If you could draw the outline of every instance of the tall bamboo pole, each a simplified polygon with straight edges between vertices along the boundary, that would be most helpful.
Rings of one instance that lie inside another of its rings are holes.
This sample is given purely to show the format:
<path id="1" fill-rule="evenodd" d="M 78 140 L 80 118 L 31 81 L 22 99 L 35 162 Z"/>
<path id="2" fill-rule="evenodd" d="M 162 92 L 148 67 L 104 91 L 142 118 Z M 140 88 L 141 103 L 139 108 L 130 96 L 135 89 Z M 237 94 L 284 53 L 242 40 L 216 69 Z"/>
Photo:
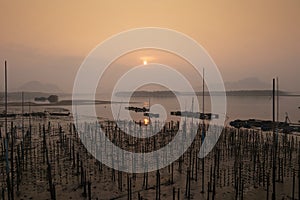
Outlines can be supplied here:
<path id="1" fill-rule="evenodd" d="M 11 192 L 10 175 L 10 170 L 8 158 L 9 139 L 8 128 L 7 112 L 8 108 L 7 101 L 8 97 L 7 92 L 7 61 L 5 61 L 5 136 L 6 134 L 5 142 L 6 160 L 6 167 L 7 179 L 8 197 L 9 200 L 11 199 Z"/>
<path id="2" fill-rule="evenodd" d="M 8 138 L 7 123 L 7 112 L 8 108 L 7 103 L 8 99 L 7 94 L 7 61 L 5 61 L 5 130 L 6 138 Z"/>
<path id="3" fill-rule="evenodd" d="M 22 122 L 22 139 L 24 142 L 24 93 L 23 90 L 21 94 L 22 102 L 22 118 L 21 116 Z"/>
<path id="4" fill-rule="evenodd" d="M 204 99 L 204 86 L 205 82 L 204 75 L 204 67 L 203 70 L 203 79 L 202 86 L 203 84 L 202 91 L 202 109 L 203 117 L 204 117 L 204 111 L 205 113 L 204 108 L 205 105 L 204 102 L 205 104 Z M 205 171 L 204 172 L 205 165 L 204 158 L 202 158 L 202 186 L 201 193 L 204 193 L 204 185 L 205 179 L 204 181 Z M 203 144 L 205 136 L 205 123 L 204 118 L 203 119 L 202 134 L 202 140 L 201 138 L 202 142 L 201 140 L 202 144 Z"/>
<path id="5" fill-rule="evenodd" d="M 273 131 L 273 159 L 272 176 L 272 185 L 273 189 L 272 194 L 272 200 L 274 200 L 276 199 L 275 194 L 276 196 L 276 150 L 277 144 L 275 132 L 275 79 L 273 79 L 273 102 L 272 107 L 273 113 L 272 111 L 273 117 L 273 121 L 272 125 Z"/>

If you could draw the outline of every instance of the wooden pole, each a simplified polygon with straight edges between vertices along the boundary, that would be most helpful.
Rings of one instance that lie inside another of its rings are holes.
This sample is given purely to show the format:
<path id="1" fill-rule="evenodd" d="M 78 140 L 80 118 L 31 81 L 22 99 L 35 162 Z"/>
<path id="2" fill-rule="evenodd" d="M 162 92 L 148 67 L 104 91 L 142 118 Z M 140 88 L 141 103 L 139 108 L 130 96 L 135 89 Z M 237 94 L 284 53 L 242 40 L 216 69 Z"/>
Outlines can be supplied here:
<path id="1" fill-rule="evenodd" d="M 9 159 L 8 158 L 8 138 L 5 138 L 5 146 L 6 154 L 5 152 L 6 162 L 6 176 L 7 186 L 7 190 L 8 200 L 12 199 L 11 198 L 11 192 L 10 194 L 11 190 L 10 177 Z"/>
<path id="2" fill-rule="evenodd" d="M 24 93 L 23 90 L 21 94 L 22 98 L 22 115 L 21 120 L 22 118 L 22 139 L 24 142 Z"/>
<path id="3" fill-rule="evenodd" d="M 8 200 L 12 199 L 11 198 L 11 192 L 10 175 L 10 170 L 8 158 L 9 139 L 8 131 L 8 127 L 7 112 L 8 108 L 7 101 L 8 103 L 7 85 L 7 61 L 5 61 L 5 133 L 6 137 L 5 141 L 6 157 L 6 166 L 7 180 L 8 196 Z"/>
<path id="4" fill-rule="evenodd" d="M 268 174 L 267 177 L 267 193 L 266 200 L 269 200 L 269 187 L 270 179 Z"/>
<path id="5" fill-rule="evenodd" d="M 205 161 L 203 157 L 202 159 L 202 186 L 201 193 L 204 193 L 205 192 L 205 188 L 204 184 L 205 180 L 204 181 L 205 173 Z M 202 92 L 202 112 L 204 116 L 204 108 L 205 104 L 204 99 L 204 86 L 205 82 L 204 75 L 204 67 L 203 70 L 203 81 L 202 85 L 203 83 Z M 202 139 L 201 143 L 203 144 L 205 137 L 205 122 L 203 118 L 202 134 Z"/>
<path id="6" fill-rule="evenodd" d="M 203 67 L 203 80 L 202 87 L 203 85 L 202 90 L 202 102 L 203 104 L 202 111 L 204 115 L 205 109 L 204 110 L 205 103 L 204 105 L 205 101 L 204 103 L 204 97 L 205 83 L 204 74 L 205 72 Z M 204 118 L 203 120 L 203 125 L 204 123 Z"/>
<path id="7" fill-rule="evenodd" d="M 161 194 L 160 187 L 160 174 L 159 170 L 157 170 L 156 177 L 156 200 L 160 200 L 160 192 Z"/>
<path id="8" fill-rule="evenodd" d="M 10 157 L 11 164 L 10 169 L 11 167 L 11 199 L 14 200 L 14 141 L 15 143 L 14 138 L 14 130 L 13 123 L 11 120 L 11 159 Z"/>
<path id="9" fill-rule="evenodd" d="M 8 138 L 7 123 L 7 116 L 8 104 L 7 106 L 8 99 L 7 94 L 8 96 L 7 91 L 8 93 L 7 88 L 7 61 L 5 61 L 5 130 L 6 138 Z"/>
<path id="10" fill-rule="evenodd" d="M 293 172 L 293 177 L 292 190 L 292 200 L 296 199 L 295 198 L 295 169 Z"/>
<path id="11" fill-rule="evenodd" d="M 277 147 L 276 142 L 277 144 L 275 133 L 275 79 L 273 79 L 273 101 L 272 105 L 273 115 L 273 121 L 272 125 L 273 131 L 273 159 L 272 176 L 272 185 L 273 189 L 272 194 L 272 200 L 275 200 L 276 198 L 276 145 Z"/>
<path id="12" fill-rule="evenodd" d="M 300 145 L 298 145 L 298 149 L 299 147 L 298 152 L 298 199 L 300 200 Z"/>

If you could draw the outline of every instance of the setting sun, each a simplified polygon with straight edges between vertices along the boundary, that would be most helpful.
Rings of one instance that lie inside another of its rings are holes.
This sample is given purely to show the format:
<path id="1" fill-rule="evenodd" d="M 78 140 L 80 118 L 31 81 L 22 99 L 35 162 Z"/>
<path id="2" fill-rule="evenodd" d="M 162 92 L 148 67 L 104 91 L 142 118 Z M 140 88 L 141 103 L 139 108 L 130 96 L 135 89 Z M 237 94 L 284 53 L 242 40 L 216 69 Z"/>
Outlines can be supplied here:
<path id="1" fill-rule="evenodd" d="M 217 200 L 258 199 L 275 200 L 300 199 L 300 97 L 300 0 L 208 1 L 190 0 L 143 1 L 139 0 L 123 1 L 66 1 L 36 0 L 18 1 L 0 0 L 0 55 L 0 200 L 29 199 L 139 199 L 212 199 Z"/>
<path id="2" fill-rule="evenodd" d="M 148 125 L 149 123 L 149 119 L 145 118 L 144 121 L 144 125 Z"/>

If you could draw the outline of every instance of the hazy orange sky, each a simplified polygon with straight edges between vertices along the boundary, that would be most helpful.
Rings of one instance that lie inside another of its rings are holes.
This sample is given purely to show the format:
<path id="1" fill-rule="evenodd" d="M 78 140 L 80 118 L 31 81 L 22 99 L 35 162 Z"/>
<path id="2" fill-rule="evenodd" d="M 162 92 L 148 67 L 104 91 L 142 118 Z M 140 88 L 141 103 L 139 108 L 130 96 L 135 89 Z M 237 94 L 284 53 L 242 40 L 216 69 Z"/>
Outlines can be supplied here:
<path id="1" fill-rule="evenodd" d="M 9 68 L 9 88 L 16 88 L 26 82 L 34 80 L 49 83 L 53 83 L 65 91 L 70 91 L 73 86 L 73 82 L 76 72 L 84 58 L 95 46 L 107 38 L 122 31 L 133 28 L 154 26 L 173 29 L 188 35 L 196 40 L 207 50 L 218 66 L 225 81 L 235 81 L 249 77 L 256 77 L 271 84 L 271 79 L 276 76 L 280 77 L 281 89 L 300 92 L 300 0 L 274 1 L 239 1 L 209 1 L 143 0 L 132 1 L 128 0 L 118 1 L 113 0 L 105 1 L 2 1 L 0 3 L 0 61 L 4 64 L 4 59 L 8 60 Z M 0 73 L 3 78 L 3 68 Z M 3 89 L 3 80 L 0 86 Z"/>

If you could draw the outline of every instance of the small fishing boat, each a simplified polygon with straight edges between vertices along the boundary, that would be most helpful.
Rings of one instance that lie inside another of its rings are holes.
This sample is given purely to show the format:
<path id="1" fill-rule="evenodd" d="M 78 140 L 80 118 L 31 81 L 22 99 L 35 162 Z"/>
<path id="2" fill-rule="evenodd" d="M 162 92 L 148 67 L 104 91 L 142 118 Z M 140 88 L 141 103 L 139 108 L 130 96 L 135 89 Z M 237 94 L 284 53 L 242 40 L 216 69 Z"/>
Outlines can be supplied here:
<path id="1" fill-rule="evenodd" d="M 45 112 L 33 112 L 29 113 L 24 113 L 23 116 L 26 117 L 32 116 L 33 117 L 46 117 L 47 115 L 47 113 Z"/>
<path id="2" fill-rule="evenodd" d="M 150 113 L 146 112 L 145 111 L 144 116 L 151 118 L 159 118 L 159 114 L 157 113 Z"/>
<path id="3" fill-rule="evenodd" d="M 48 112 L 50 116 L 70 116 L 70 114 L 71 114 L 69 110 L 64 108 L 48 108 L 47 107 L 46 112 Z"/>
<path id="4" fill-rule="evenodd" d="M 129 106 L 131 107 L 125 107 L 126 111 L 127 110 L 138 112 L 149 112 L 149 108 L 143 107 L 142 108 L 138 107 L 133 107 Z"/>
<path id="5" fill-rule="evenodd" d="M 70 112 L 50 112 L 49 115 L 52 116 L 70 116 Z"/>
<path id="6" fill-rule="evenodd" d="M 0 113 L 0 118 L 5 118 L 5 117 L 10 118 L 14 118 L 18 115 L 17 114 L 11 113 L 6 113 L 8 114 L 3 113 L 1 115 Z"/>
<path id="7" fill-rule="evenodd" d="M 253 119 L 243 120 L 238 119 L 230 122 L 230 126 L 232 126 L 236 128 L 259 128 L 263 131 L 269 131 L 273 130 L 273 121 L 267 120 L 265 120 Z M 296 132 L 300 132 L 300 126 L 298 126 L 294 124 L 289 123 L 286 121 L 284 122 L 275 122 L 275 127 L 285 133 Z"/>
<path id="8" fill-rule="evenodd" d="M 219 118 L 219 115 L 218 114 L 208 113 L 193 112 L 187 111 L 173 111 L 169 113 L 174 116 L 188 117 L 191 118 L 204 119 L 208 120 L 217 119 Z"/>

